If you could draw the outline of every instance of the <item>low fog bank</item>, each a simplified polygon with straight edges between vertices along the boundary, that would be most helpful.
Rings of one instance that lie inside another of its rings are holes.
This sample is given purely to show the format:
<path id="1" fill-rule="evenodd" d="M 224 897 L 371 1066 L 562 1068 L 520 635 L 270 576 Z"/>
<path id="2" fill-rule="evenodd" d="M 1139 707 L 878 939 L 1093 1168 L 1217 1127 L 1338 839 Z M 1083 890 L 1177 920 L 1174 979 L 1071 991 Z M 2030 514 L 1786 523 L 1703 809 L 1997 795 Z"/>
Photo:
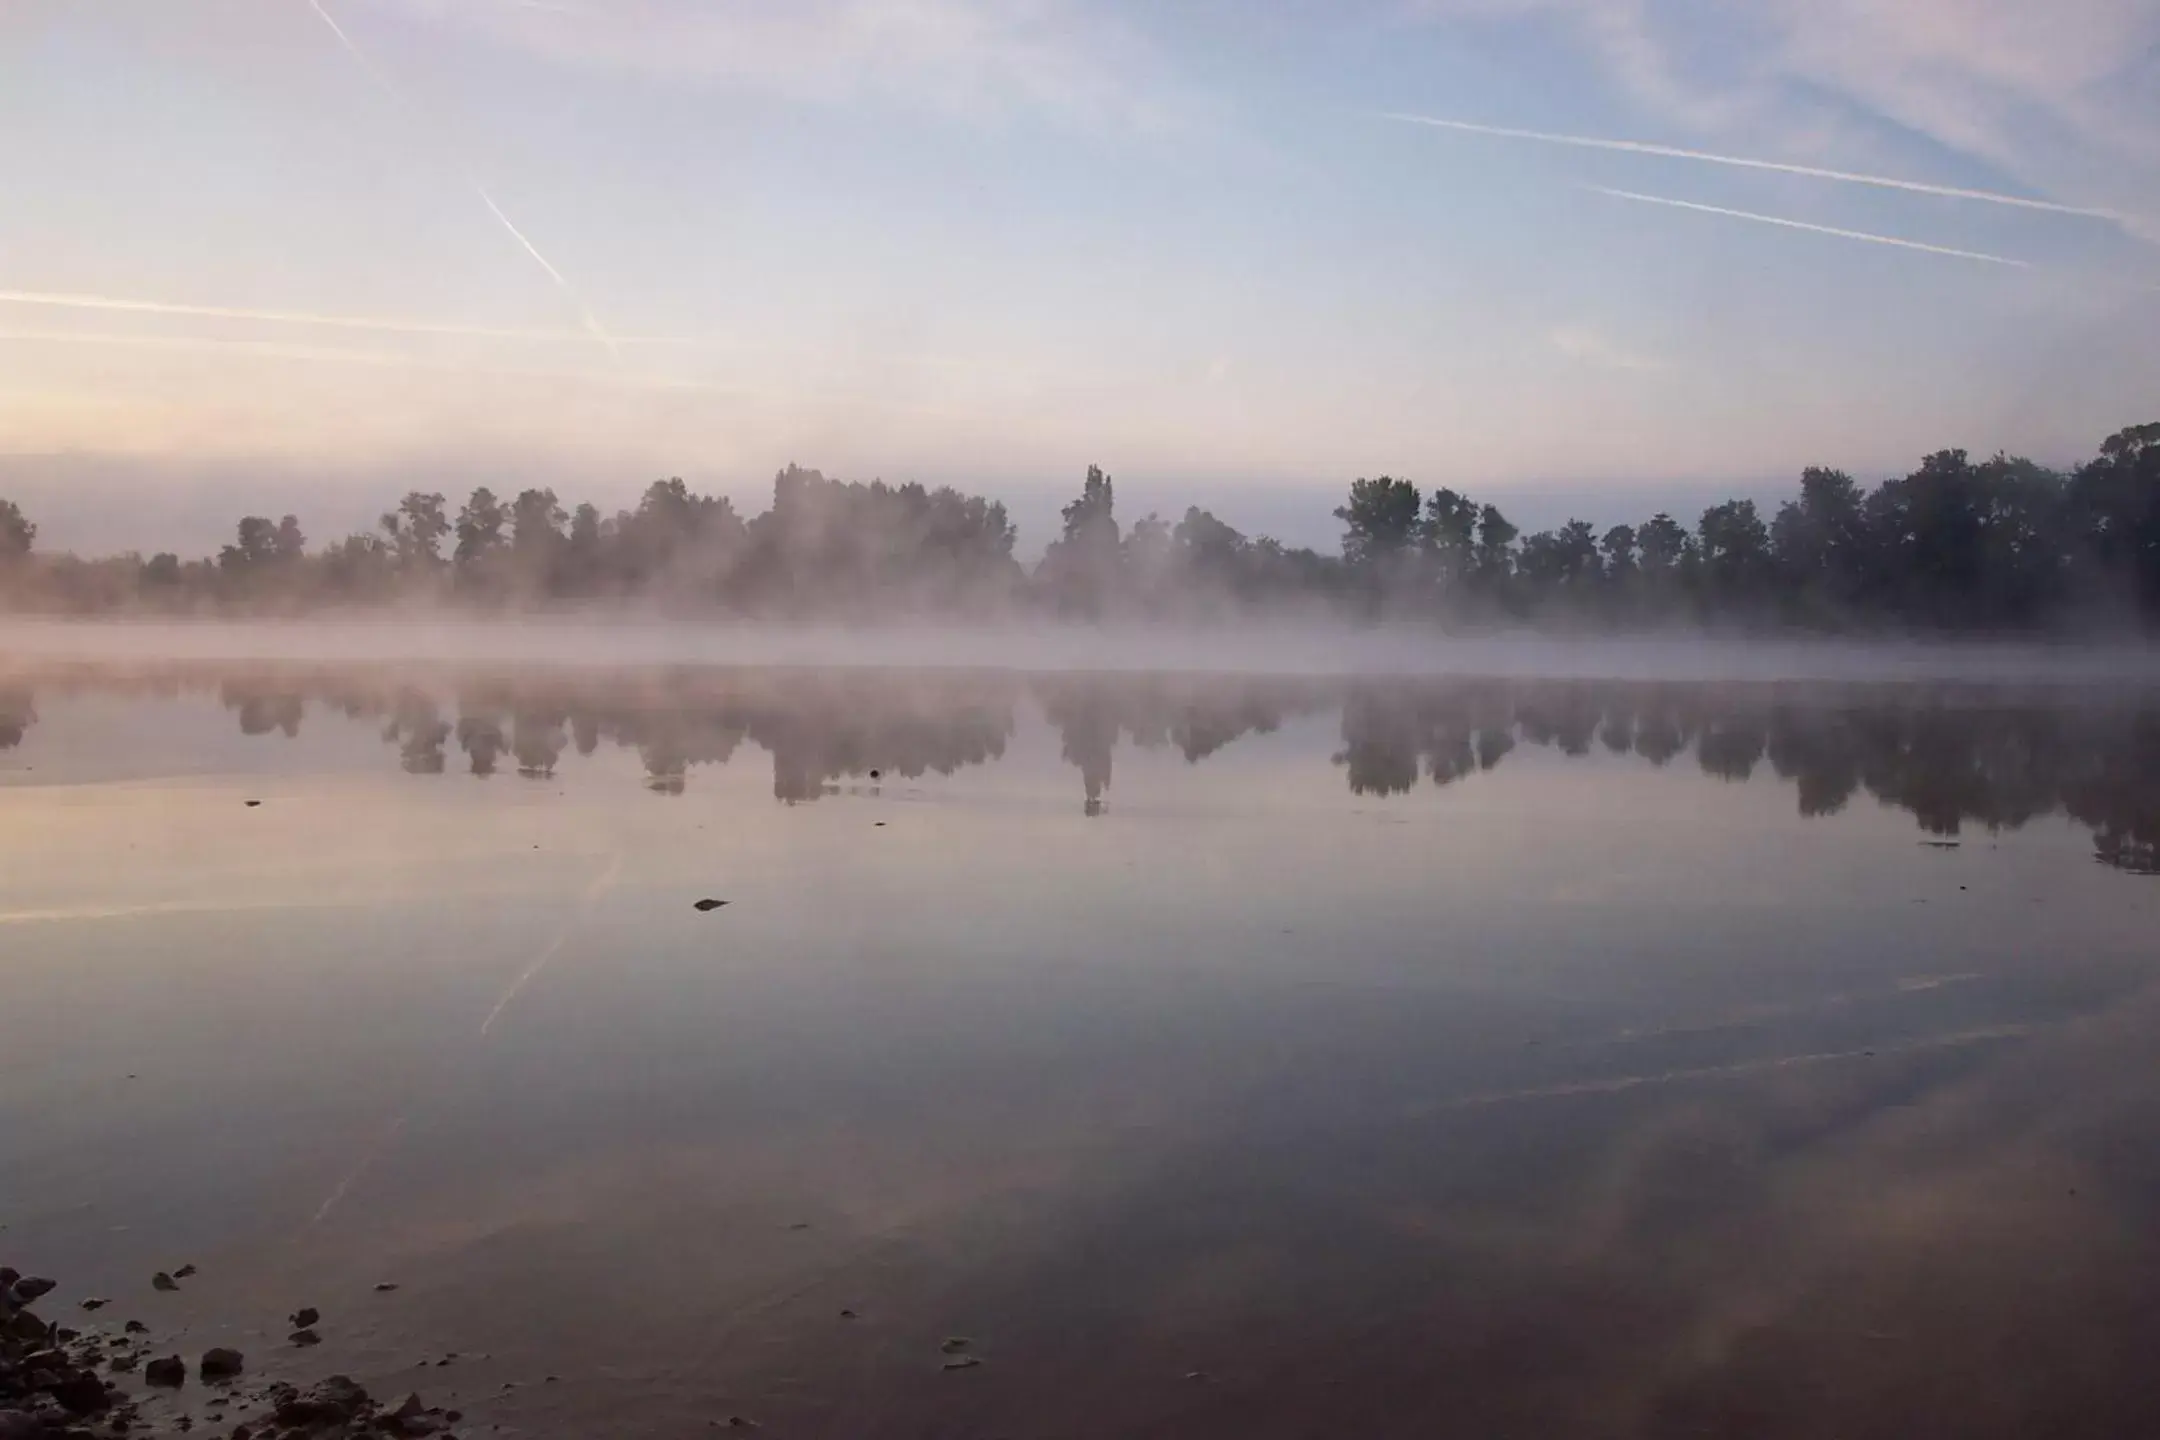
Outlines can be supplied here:
<path id="1" fill-rule="evenodd" d="M 1209 673 L 1259 675 L 1375 675 L 1710 681 L 1834 681 L 1965 680 L 2049 684 L 2160 686 L 2160 646 L 2145 644 L 2046 645 L 2020 642 L 1727 638 L 1694 633 L 1572 639 L 1532 634 L 1449 637 L 1415 624 L 1351 627 L 1324 623 L 1198 626 L 1110 626 L 1046 623 L 957 627 L 908 622 L 886 626 L 609 620 L 80 621 L 31 618 L 0 620 L 0 657 L 22 661 L 228 661 L 608 667 L 709 666 Z"/>

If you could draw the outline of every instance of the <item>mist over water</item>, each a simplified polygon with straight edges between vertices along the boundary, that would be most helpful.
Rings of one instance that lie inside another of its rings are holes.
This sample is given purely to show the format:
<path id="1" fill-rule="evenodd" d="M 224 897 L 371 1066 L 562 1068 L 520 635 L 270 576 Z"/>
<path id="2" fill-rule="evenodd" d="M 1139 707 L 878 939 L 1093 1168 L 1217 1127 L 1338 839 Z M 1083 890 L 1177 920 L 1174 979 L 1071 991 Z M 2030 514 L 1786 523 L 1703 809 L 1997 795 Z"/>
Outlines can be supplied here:
<path id="1" fill-rule="evenodd" d="M 1450 637 L 1419 624 L 1353 626 L 1336 622 L 1170 626 L 1028 623 L 932 624 L 900 618 L 884 625 L 695 622 L 595 617 L 476 621 L 448 618 L 275 621 L 83 621 L 0 619 L 0 656 L 107 663 L 154 659 L 464 663 L 579 667 L 669 665 L 938 668 L 1328 675 L 1369 674 L 1697 680 L 1969 680 L 2140 686 L 2160 684 L 2160 648 L 2138 643 L 2069 645 L 1977 639 L 1963 641 L 1720 636 L 1691 630 L 1644 636 L 1571 638 L 1529 633 Z"/>

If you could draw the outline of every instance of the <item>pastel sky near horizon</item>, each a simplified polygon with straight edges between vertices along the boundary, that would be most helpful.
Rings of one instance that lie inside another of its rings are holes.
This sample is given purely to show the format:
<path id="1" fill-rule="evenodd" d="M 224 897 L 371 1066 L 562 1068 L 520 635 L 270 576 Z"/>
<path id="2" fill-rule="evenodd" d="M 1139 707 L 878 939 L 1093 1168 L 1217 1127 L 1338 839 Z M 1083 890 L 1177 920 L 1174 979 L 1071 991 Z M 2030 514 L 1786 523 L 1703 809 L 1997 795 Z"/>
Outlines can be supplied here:
<path id="1" fill-rule="evenodd" d="M 1329 505 L 1351 475 L 1390 472 L 1492 496 L 1559 488 L 1620 519 L 1662 484 L 1756 485 L 1823 462 L 1875 477 L 1948 444 L 2074 462 L 2112 430 L 2160 412 L 2160 0 L 726 0 L 8 0 L 0 20 L 0 490 L 52 511 L 55 538 L 149 544 L 123 523 L 218 474 L 285 476 L 290 508 L 345 517 L 413 478 L 518 477 L 614 497 L 666 473 L 757 501 L 780 464 L 1049 496 L 1096 461 L 1147 496 L 1249 491 L 1250 514 Z"/>

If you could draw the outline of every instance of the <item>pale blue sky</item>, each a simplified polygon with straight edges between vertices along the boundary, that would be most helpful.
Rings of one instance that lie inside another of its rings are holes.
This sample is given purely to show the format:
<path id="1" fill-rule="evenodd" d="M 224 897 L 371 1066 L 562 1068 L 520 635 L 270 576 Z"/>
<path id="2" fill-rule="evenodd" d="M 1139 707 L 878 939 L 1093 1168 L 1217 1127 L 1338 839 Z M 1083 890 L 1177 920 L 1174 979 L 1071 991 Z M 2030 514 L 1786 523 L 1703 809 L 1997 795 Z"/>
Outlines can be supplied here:
<path id="1" fill-rule="evenodd" d="M 948 480 L 1010 498 L 1039 544 L 1050 497 L 1096 461 L 1150 505 L 1193 493 L 1257 529 L 1311 509 L 1315 540 L 1344 481 L 1380 470 L 1612 520 L 1711 487 L 1761 492 L 1813 462 L 1879 475 L 1947 443 L 2073 461 L 2118 425 L 2160 416 L 2160 0 L 1275 0 L 1097 3 L 1074 0 L 320 0 L 358 57 L 309 0 L 10 0 L 0 13 L 0 362 L 0 487 L 45 514 L 54 539 L 149 545 L 181 516 L 282 490 L 321 534 L 364 519 L 381 493 L 430 476 L 445 489 L 526 477 L 614 500 L 669 472 L 760 504 L 772 471 L 791 459 L 853 478 Z M 1392 111 L 1517 130 L 1631 141 L 2035 200 L 2091 214 L 1403 122 Z M 1669 200 L 1996 257 L 1976 259 L 1654 202 Z"/>

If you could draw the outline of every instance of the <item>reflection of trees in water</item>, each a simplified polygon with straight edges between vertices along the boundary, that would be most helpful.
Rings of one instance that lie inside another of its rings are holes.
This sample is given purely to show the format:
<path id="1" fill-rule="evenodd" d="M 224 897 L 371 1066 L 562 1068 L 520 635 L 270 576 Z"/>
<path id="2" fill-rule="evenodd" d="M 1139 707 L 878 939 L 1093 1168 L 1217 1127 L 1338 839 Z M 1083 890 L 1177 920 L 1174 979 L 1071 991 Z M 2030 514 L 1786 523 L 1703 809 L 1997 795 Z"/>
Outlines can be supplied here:
<path id="1" fill-rule="evenodd" d="M 695 767 L 726 764 L 746 738 L 772 755 L 775 798 L 791 803 L 817 799 L 843 778 L 913 779 L 989 762 L 1001 756 L 1012 731 L 1016 687 L 1010 680 L 915 680 L 901 677 L 800 675 L 781 679 L 687 673 L 587 681 L 535 677 L 464 684 L 454 692 L 455 725 L 444 719 L 442 703 L 412 686 L 379 691 L 371 705 L 365 691 L 343 685 L 333 703 L 355 718 L 388 712 L 383 740 L 399 746 L 404 767 L 412 773 L 443 773 L 445 745 L 453 734 L 476 776 L 497 773 L 506 754 L 526 779 L 551 779 L 569 750 L 590 757 L 605 742 L 638 754 L 648 788 L 660 794 L 684 794 Z"/>
<path id="2" fill-rule="evenodd" d="M 1313 712 L 1331 702 L 1331 690 L 1317 683 L 1278 679 L 1242 679 L 1215 677 L 1108 676 L 1037 676 L 1030 684 L 1047 720 L 1060 733 L 1062 758 L 1081 771 L 1085 815 L 1100 816 L 1111 781 L 1113 753 L 1122 736 L 1143 749 L 1173 748 L 1194 765 L 1246 734 L 1273 732 L 1287 715 Z"/>
<path id="3" fill-rule="evenodd" d="M 26 688 L 0 687 L 0 750 L 10 749 L 20 745 L 30 726 L 36 722 L 37 717 L 32 693 Z"/>
<path id="4" fill-rule="evenodd" d="M 1835 815 L 1861 792 L 1911 814 L 1926 833 L 1953 837 L 1969 826 L 2005 831 L 2059 811 L 2092 829 L 2097 857 L 2124 870 L 2160 874 L 2160 705 L 2085 696 L 2051 702 L 1976 688 L 1822 687 L 1532 681 L 1345 681 L 1143 676 L 1060 676 L 684 671 L 618 675 L 514 675 L 451 683 L 412 673 L 260 667 L 229 672 L 180 666 L 123 675 L 78 666 L 56 679 L 0 683 L 0 749 L 18 745 L 37 718 L 34 690 L 98 690 L 167 698 L 209 686 L 247 735 L 298 735 L 309 703 L 375 724 L 409 774 L 443 775 L 452 738 L 473 775 L 496 775 L 507 760 L 528 780 L 552 778 L 571 749 L 588 757 L 606 743 L 638 754 L 651 790 L 683 794 L 698 766 L 727 764 L 747 739 L 771 755 L 774 797 L 790 804 L 818 799 L 844 780 L 905 780 L 990 763 L 1005 754 L 1021 697 L 1032 693 L 1080 779 L 1085 813 L 1101 814 L 1119 744 L 1173 749 L 1195 764 L 1244 736 L 1274 730 L 1286 718 L 1339 706 L 1341 743 L 1333 758 L 1354 794 L 1384 796 L 1457 783 L 1496 767 L 1520 744 L 1574 756 L 1633 756 L 1664 767 L 1691 753 L 1704 774 L 1741 782 L 1767 770 L 1794 786 L 1802 816 Z"/>
<path id="5" fill-rule="evenodd" d="M 1909 813 L 1930 834 L 1954 838 L 1968 824 L 1999 832 L 2060 811 L 2093 828 L 2098 859 L 2120 868 L 2152 874 L 2160 865 L 2160 710 L 2103 703 L 2058 706 L 1996 702 L 1981 696 L 1872 689 L 1806 693 L 1779 687 L 1634 686 L 1528 682 L 1353 684 L 1343 698 L 1341 764 L 1354 793 L 1384 795 L 1412 790 L 1422 770 L 1441 785 L 1496 764 L 1516 740 L 1583 756 L 1594 738 L 1608 751 L 1667 765 L 1691 747 L 1704 774 L 1744 782 L 1766 757 L 1776 775 L 1795 784 L 1802 816 L 1834 815 L 1860 790 Z"/>
<path id="6" fill-rule="evenodd" d="M 225 708 L 237 712 L 240 730 L 245 735 L 263 735 L 280 731 L 288 738 L 297 738 L 304 717 L 305 699 L 298 693 L 260 681 L 234 680 L 222 684 L 220 698 Z"/>

